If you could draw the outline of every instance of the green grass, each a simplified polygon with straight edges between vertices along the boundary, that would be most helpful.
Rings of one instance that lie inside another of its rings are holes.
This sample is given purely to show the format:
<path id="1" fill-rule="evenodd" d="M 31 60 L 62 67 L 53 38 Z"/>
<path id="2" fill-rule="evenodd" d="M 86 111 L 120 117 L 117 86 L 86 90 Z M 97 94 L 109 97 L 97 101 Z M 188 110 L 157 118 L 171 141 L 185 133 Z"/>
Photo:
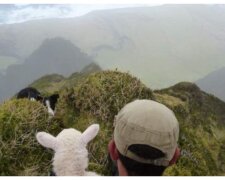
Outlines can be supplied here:
<path id="1" fill-rule="evenodd" d="M 60 122 L 54 121 L 48 118 L 48 114 L 46 108 L 41 104 L 37 102 L 33 102 L 25 99 L 19 100 L 14 99 L 6 102 L 0 105 L 0 171 L 0 175 L 8 176 L 21 175 L 47 175 L 51 167 L 51 162 L 52 152 L 44 150 L 38 143 L 35 138 L 35 134 L 39 131 L 45 131 L 50 132 L 54 134 L 60 130 Z"/>
<path id="2" fill-rule="evenodd" d="M 51 94 L 56 92 L 64 85 L 64 81 L 62 81 L 66 79 L 61 75 L 55 74 L 50 74 L 52 75 L 48 75 L 44 76 L 30 84 L 29 86 L 34 87 L 37 89 L 40 89 L 42 94 Z"/>

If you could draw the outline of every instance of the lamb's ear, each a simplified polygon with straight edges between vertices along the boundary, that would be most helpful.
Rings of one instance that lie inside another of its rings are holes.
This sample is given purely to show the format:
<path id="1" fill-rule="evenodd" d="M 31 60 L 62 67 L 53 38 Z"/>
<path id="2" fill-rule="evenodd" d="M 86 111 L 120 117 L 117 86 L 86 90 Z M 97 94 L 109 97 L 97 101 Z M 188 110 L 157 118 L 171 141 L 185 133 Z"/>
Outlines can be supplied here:
<path id="1" fill-rule="evenodd" d="M 56 137 L 52 136 L 52 135 L 45 132 L 39 132 L 36 134 L 36 138 L 41 145 L 45 147 L 50 148 L 54 150 L 56 149 L 56 141 L 57 143 Z"/>
<path id="2" fill-rule="evenodd" d="M 86 144 L 92 140 L 98 133 L 99 129 L 99 125 L 98 124 L 94 124 L 90 126 L 83 132 L 81 137 L 84 143 Z"/>

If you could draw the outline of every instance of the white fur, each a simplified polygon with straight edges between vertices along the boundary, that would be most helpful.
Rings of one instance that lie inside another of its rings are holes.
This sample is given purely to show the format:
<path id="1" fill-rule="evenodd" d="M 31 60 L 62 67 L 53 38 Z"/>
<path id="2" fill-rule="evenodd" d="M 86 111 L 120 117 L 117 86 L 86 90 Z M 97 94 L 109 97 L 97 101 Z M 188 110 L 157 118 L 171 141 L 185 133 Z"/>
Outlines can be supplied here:
<path id="1" fill-rule="evenodd" d="M 53 116 L 54 116 L 54 112 L 50 106 L 50 104 L 49 100 L 45 100 L 47 101 L 45 102 L 48 110 L 48 113 Z"/>
<path id="2" fill-rule="evenodd" d="M 32 98 L 29 99 L 32 101 L 36 101 L 36 99 L 32 97 Z"/>
<path id="3" fill-rule="evenodd" d="M 96 176 L 97 174 L 93 172 L 89 172 L 85 170 L 88 166 L 88 152 L 86 147 L 87 143 L 91 141 L 97 134 L 99 130 L 99 126 L 98 124 L 94 124 L 90 126 L 82 133 L 79 131 L 72 128 L 69 129 L 65 129 L 62 131 L 55 137 L 45 132 L 38 132 L 36 136 L 37 139 L 39 143 L 45 147 L 53 149 L 55 153 L 53 160 L 53 169 L 57 176 Z"/>

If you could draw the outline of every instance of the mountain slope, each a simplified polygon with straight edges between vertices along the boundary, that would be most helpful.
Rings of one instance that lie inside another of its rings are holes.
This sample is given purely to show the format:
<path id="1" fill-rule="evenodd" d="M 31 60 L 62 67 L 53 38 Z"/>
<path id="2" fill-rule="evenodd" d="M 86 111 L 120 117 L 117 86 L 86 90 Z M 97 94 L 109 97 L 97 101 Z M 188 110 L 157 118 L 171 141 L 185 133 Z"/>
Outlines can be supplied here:
<path id="1" fill-rule="evenodd" d="M 70 41 L 59 38 L 52 39 L 48 39 L 43 42 L 41 46 L 28 57 L 24 63 L 20 64 L 13 65 L 8 68 L 5 75 L 0 79 L 1 86 L 0 93 L 0 101 L 15 94 L 16 92 L 25 87 L 33 81 L 47 74 L 57 73 L 62 75 L 67 76 L 73 72 L 78 72 L 87 65 L 91 63 L 92 59 L 86 54 L 80 51 L 80 49 L 73 45 Z"/>
<path id="2" fill-rule="evenodd" d="M 197 81 L 196 82 L 197 85 L 202 89 L 207 92 L 212 94 L 216 96 L 224 101 L 225 101 L 225 67 L 224 67 L 217 70 L 215 71 L 202 78 Z"/>
<path id="3" fill-rule="evenodd" d="M 128 8 L 113 10 L 106 10 L 93 12 L 81 17 L 64 19 L 40 20 L 11 25 L 0 25 L 0 45 L 2 44 L 1 54 L 19 57 L 23 59 L 30 55 L 47 38 L 62 37 L 69 40 L 92 57 L 103 69 L 113 69 L 117 68 L 123 71 L 128 71 L 140 78 L 145 84 L 150 85 L 153 89 L 167 87 L 181 81 L 195 81 L 213 71 L 225 65 L 224 55 L 225 40 L 225 24 L 223 20 L 225 17 L 225 5 L 165 5 L 161 6 L 133 8 Z"/>
<path id="4" fill-rule="evenodd" d="M 44 76 L 36 80 L 30 84 L 28 85 L 31 87 L 41 90 L 42 95 L 43 94 L 49 94 L 49 95 L 62 90 L 66 88 L 70 88 L 75 86 L 77 84 L 84 78 L 90 74 L 96 72 L 102 71 L 102 69 L 95 63 L 91 63 L 83 68 L 80 72 L 75 72 L 73 73 L 68 77 L 67 78 L 62 76 L 63 75 L 56 74 L 52 74 Z"/>
<path id="5" fill-rule="evenodd" d="M 179 121 L 180 129 L 179 144 L 181 148 L 181 152 L 182 156 L 177 165 L 170 168 L 167 172 L 171 175 L 224 175 L 225 161 L 221 157 L 224 153 L 223 145 L 225 141 L 225 132 L 224 134 L 225 122 L 224 120 L 225 116 L 225 103 L 217 98 L 206 93 L 200 90 L 196 85 L 191 83 L 183 82 L 169 88 L 154 92 L 161 102 L 172 108 L 176 115 Z"/>

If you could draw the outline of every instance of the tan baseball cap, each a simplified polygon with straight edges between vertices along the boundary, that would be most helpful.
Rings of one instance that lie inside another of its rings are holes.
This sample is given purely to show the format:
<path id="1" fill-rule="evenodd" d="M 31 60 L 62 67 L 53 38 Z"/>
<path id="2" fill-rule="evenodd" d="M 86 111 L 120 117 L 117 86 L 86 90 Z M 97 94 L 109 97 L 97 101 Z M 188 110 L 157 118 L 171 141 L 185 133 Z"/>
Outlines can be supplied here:
<path id="1" fill-rule="evenodd" d="M 114 125 L 115 126 L 114 133 L 114 140 L 117 148 L 120 153 L 125 156 L 131 159 L 135 160 L 139 162 L 152 164 L 160 166 L 168 166 L 170 161 L 173 157 L 174 154 L 177 147 L 177 143 L 179 135 L 179 125 L 177 120 L 173 112 L 168 108 L 164 105 L 154 101 L 150 100 L 136 100 L 130 103 L 129 103 L 123 107 L 119 113 L 115 116 Z M 161 150 L 165 155 L 165 157 L 158 159 L 153 160 L 149 159 L 145 159 L 128 150 L 128 147 L 134 144 L 139 144 L 148 145 L 155 148 Z"/>

